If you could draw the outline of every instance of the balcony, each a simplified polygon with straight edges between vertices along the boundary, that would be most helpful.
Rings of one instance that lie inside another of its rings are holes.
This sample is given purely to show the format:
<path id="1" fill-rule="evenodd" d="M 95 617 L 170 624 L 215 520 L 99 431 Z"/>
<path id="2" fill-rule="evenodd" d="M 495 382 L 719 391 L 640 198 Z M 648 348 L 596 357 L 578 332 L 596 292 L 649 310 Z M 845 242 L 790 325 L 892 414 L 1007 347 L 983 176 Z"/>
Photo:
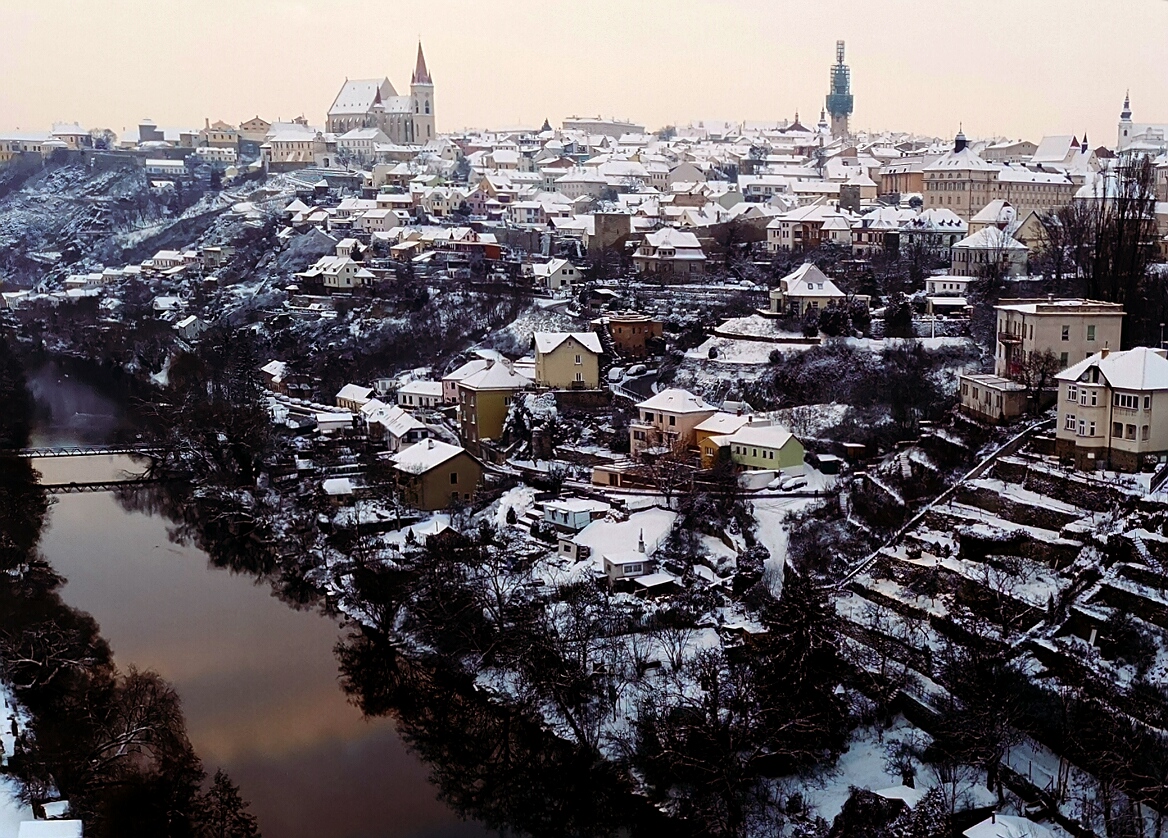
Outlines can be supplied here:
<path id="1" fill-rule="evenodd" d="M 1022 342 L 1022 337 L 1011 333 L 999 332 L 997 336 L 998 343 L 1009 345 L 1020 345 Z"/>

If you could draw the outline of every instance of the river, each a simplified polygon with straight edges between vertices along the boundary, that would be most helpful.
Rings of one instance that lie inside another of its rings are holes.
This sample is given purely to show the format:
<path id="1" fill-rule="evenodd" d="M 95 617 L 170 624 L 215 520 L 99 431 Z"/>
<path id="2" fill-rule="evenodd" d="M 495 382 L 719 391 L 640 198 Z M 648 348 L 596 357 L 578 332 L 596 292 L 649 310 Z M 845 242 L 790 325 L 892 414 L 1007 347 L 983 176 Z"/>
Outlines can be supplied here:
<path id="1" fill-rule="evenodd" d="M 172 541 L 167 519 L 124 509 L 110 493 L 57 495 L 42 542 L 43 556 L 68 580 L 62 591 L 65 600 L 95 617 L 120 666 L 155 670 L 173 684 L 183 700 L 189 735 L 209 774 L 223 766 L 241 788 L 266 838 L 465 838 L 490 834 L 481 825 L 464 822 L 437 798 L 428 767 L 408 751 L 389 718 L 365 720 L 340 691 L 334 647 L 341 635 L 336 623 L 316 612 L 295 610 L 271 595 L 270 589 L 248 577 L 213 567 L 199 549 Z M 40 413 L 33 446 L 106 442 L 129 430 L 124 410 L 93 388 L 48 364 L 29 379 Z M 135 465 L 126 457 L 90 457 L 36 461 L 46 483 L 105 480 Z"/>

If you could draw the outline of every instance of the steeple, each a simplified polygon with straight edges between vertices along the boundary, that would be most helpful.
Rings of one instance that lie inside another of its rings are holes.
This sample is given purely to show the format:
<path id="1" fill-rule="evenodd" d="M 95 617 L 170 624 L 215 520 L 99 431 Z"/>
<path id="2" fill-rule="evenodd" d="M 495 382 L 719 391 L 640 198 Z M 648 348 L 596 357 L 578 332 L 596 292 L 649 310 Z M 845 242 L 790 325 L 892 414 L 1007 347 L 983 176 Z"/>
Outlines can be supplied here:
<path id="1" fill-rule="evenodd" d="M 1132 117 L 1132 113 L 1130 105 L 1130 91 L 1126 91 L 1123 107 L 1120 117 L 1121 121 L 1125 121 L 1130 122 Z"/>
<path id="2" fill-rule="evenodd" d="M 959 125 L 959 130 L 955 138 L 954 147 L 954 152 L 960 152 L 966 149 L 968 143 L 963 131 L 963 126 Z"/>
<path id="3" fill-rule="evenodd" d="M 419 39 L 416 62 L 416 66 L 412 76 L 411 85 L 432 85 L 433 83 L 428 70 L 423 52 L 422 45 Z"/>

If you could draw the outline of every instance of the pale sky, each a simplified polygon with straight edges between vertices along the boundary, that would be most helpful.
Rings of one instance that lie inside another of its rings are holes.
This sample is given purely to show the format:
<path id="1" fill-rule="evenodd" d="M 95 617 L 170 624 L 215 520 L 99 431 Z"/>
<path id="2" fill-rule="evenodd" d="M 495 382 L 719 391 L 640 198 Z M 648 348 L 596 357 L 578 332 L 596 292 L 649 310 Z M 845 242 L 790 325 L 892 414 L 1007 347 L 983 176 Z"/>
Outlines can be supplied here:
<path id="1" fill-rule="evenodd" d="M 807 125 L 819 119 L 837 38 L 846 40 L 856 102 L 852 126 L 951 136 L 961 122 L 970 137 L 1089 133 L 1092 145 L 1113 144 L 1125 88 L 1130 87 L 1135 120 L 1168 123 L 1168 0 L 818 0 L 445 0 L 0 0 L 0 129 L 42 130 L 59 120 L 121 131 L 146 116 L 165 126 L 201 126 L 205 117 L 236 123 L 257 114 L 269 120 L 303 115 L 318 126 L 344 79 L 388 76 L 400 93 L 407 92 L 419 36 L 436 84 L 437 130 L 558 123 L 569 114 L 617 116 L 657 127 L 705 119 L 772 120 L 800 115 Z"/>

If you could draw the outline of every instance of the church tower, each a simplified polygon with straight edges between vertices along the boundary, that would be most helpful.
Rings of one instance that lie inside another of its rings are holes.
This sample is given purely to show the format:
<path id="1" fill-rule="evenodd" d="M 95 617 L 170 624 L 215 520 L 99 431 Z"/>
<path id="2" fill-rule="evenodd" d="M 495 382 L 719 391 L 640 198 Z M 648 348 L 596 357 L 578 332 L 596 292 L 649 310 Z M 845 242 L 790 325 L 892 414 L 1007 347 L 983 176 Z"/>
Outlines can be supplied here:
<path id="1" fill-rule="evenodd" d="M 1122 151 L 1132 142 L 1133 138 L 1132 133 L 1133 129 L 1132 120 L 1132 113 L 1130 105 L 1130 94 L 1126 92 L 1118 128 L 1118 136 L 1117 151 Z"/>
<path id="2" fill-rule="evenodd" d="M 844 63 L 845 53 L 845 41 L 837 41 L 836 56 L 837 60 L 830 72 L 830 91 L 826 98 L 826 110 L 831 116 L 831 133 L 834 138 L 845 138 L 849 136 L 849 118 L 853 111 L 854 99 L 851 89 L 850 68 Z"/>
<path id="3" fill-rule="evenodd" d="M 413 141 L 420 145 L 424 145 L 436 137 L 435 117 L 434 84 L 427 67 L 420 41 L 419 41 L 415 68 L 411 80 L 411 97 L 413 105 Z"/>

